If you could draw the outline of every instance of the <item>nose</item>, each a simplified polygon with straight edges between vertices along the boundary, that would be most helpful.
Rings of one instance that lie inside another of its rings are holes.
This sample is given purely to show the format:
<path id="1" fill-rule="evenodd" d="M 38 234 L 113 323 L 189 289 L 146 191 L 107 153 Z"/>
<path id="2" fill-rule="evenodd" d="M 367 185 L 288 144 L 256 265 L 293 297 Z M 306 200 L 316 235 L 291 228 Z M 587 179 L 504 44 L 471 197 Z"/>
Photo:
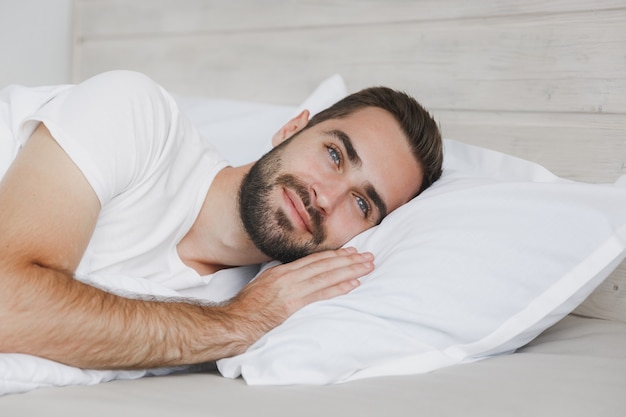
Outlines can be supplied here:
<path id="1" fill-rule="evenodd" d="M 346 185 L 341 181 L 326 178 L 325 180 L 316 182 L 311 185 L 312 204 L 316 208 L 325 216 L 330 215 L 340 203 L 348 190 Z"/>

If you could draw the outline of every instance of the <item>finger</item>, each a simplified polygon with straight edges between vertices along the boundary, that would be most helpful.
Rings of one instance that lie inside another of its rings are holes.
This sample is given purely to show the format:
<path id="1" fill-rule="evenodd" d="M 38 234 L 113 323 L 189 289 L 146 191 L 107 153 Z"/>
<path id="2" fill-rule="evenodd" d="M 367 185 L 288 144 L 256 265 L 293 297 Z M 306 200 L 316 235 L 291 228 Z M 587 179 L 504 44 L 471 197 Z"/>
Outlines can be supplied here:
<path id="1" fill-rule="evenodd" d="M 297 297 L 304 298 L 312 297 L 317 298 L 314 294 L 328 289 L 337 286 L 331 293 L 344 293 L 360 285 L 358 279 L 372 271 L 374 267 L 372 256 L 355 254 L 341 259 L 337 258 L 328 258 L 313 265 L 304 267 L 303 269 L 290 272 L 292 285 L 292 289 Z"/>
<path id="2" fill-rule="evenodd" d="M 308 288 L 308 292 L 302 295 L 302 301 L 306 304 L 335 297 L 349 293 L 360 285 L 358 278 L 370 272 L 374 269 L 373 263 L 361 263 L 349 265 L 332 271 L 328 271 L 328 273 L 319 275 L 319 279 L 314 279 L 312 286 Z"/>
<path id="3" fill-rule="evenodd" d="M 335 274 L 336 271 L 345 271 L 354 270 L 353 266 L 357 266 L 357 270 L 359 269 L 358 265 L 366 265 L 368 268 L 373 265 L 373 254 L 367 252 L 365 253 L 352 253 L 333 256 L 317 260 L 301 267 L 297 271 L 302 279 L 308 279 L 316 276 L 327 279 L 334 277 L 340 281 L 344 274 Z"/>

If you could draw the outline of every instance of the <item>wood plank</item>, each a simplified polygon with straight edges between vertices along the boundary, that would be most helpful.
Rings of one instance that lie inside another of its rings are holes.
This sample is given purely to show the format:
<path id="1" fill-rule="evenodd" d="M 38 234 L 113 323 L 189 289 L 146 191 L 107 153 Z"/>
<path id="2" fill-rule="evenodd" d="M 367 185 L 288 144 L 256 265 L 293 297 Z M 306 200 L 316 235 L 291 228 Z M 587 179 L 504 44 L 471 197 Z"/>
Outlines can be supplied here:
<path id="1" fill-rule="evenodd" d="M 344 75 L 353 90 L 369 85 L 384 84 L 417 92 L 419 99 L 431 109 L 458 109 L 548 112 L 591 112 L 626 113 L 626 94 L 614 94 L 626 90 L 626 63 L 623 53 L 626 42 L 626 9 L 620 11 L 579 13 L 563 16 L 499 18 L 490 20 L 489 25 L 477 20 L 384 24 L 369 26 L 343 27 L 185 35 L 151 38 L 124 38 L 84 42 L 77 47 L 78 61 L 76 81 L 110 68 L 132 68 L 147 73 L 169 88 L 179 92 L 283 103 L 291 103 L 304 96 L 320 80 L 335 72 Z M 194 57 L 193 65 L 188 64 L 190 55 Z"/>
<path id="2" fill-rule="evenodd" d="M 573 313 L 584 316 L 626 322 L 626 261 L 624 261 Z"/>
<path id="3" fill-rule="evenodd" d="M 90 23 L 82 27 L 81 37 L 115 37 L 127 35 L 229 31 L 238 30 L 290 28 L 301 28 L 307 26 L 336 26 L 442 20 L 453 20 L 477 18 L 482 19 L 499 16 L 561 14 L 592 10 L 599 11 L 625 7 L 623 0 L 594 0 L 592 7 L 587 0 L 559 0 L 555 1 L 531 0 L 521 2 L 514 0 L 484 0 L 471 2 L 460 0 L 422 0 L 418 1 L 378 0 L 350 0 L 317 2 L 276 0 L 239 0 L 233 1 L 213 0 L 90 0 L 76 0 L 76 14 Z"/>
<path id="4" fill-rule="evenodd" d="M 457 140 L 511 154 L 540 164 L 559 176 L 577 181 L 597 183 L 612 183 L 622 175 L 626 175 L 626 126 L 623 115 L 594 114 L 530 113 L 479 112 L 434 111 L 434 115 L 441 127 L 444 137 Z"/>

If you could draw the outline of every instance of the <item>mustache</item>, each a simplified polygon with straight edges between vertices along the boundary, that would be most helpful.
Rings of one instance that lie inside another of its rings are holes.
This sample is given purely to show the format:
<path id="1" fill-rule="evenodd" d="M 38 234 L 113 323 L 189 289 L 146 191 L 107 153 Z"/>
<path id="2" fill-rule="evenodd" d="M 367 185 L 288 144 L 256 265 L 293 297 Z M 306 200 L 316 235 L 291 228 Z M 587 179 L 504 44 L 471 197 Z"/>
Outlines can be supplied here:
<path id="1" fill-rule="evenodd" d="M 288 174 L 282 174 L 277 177 L 275 183 L 282 186 L 292 189 L 302 201 L 310 217 L 313 237 L 313 241 L 317 244 L 323 243 L 326 235 L 323 224 L 323 216 L 321 212 L 311 205 L 311 198 L 307 186 L 297 178 Z"/>

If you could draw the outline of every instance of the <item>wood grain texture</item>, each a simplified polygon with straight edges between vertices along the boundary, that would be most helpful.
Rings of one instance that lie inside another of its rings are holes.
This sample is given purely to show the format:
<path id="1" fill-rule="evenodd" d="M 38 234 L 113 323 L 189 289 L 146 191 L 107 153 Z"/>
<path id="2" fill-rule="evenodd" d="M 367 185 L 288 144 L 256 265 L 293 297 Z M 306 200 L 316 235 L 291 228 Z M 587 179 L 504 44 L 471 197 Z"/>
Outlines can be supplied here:
<path id="1" fill-rule="evenodd" d="M 626 260 L 620 264 L 620 265 L 574 312 L 576 314 L 589 317 L 594 317 L 621 321 L 625 321 L 626 315 L 626 289 L 625 285 L 626 281 Z"/>
<path id="2" fill-rule="evenodd" d="M 528 15 L 539 16 L 554 14 L 564 15 L 578 12 L 603 11 L 624 8 L 623 0 L 595 0 L 592 5 L 583 1 L 559 0 L 529 0 L 522 3 L 514 0 L 484 0 L 471 2 L 456 0 L 345 0 L 339 1 L 247 0 L 75 0 L 77 12 L 85 22 L 79 33 L 84 37 L 118 37 L 144 35 L 151 36 L 167 34 L 202 32 L 224 32 L 312 27 L 368 25 L 375 23 L 425 22 L 445 20 L 456 21 L 475 18 L 483 20 L 495 17 Z"/>
<path id="3" fill-rule="evenodd" d="M 123 67 L 148 73 L 168 88 L 181 93 L 194 93 L 270 102 L 292 103 L 306 95 L 312 85 L 335 72 L 345 75 L 352 90 L 375 84 L 383 84 L 408 90 L 431 109 L 511 111 L 626 113 L 626 95 L 611 94 L 615 91 L 626 91 L 626 64 L 622 48 L 626 43 L 626 8 L 615 19 L 616 11 L 580 13 L 539 18 L 527 15 L 492 18 L 487 25 L 483 19 L 379 23 L 369 25 L 207 33 L 85 39 L 77 45 L 76 52 L 80 65 L 74 72 L 77 81 L 106 69 Z M 188 61 L 191 56 L 195 62 L 192 66 Z"/>
<path id="4" fill-rule="evenodd" d="M 626 173 L 626 3 L 622 0 L 564 0 L 542 1 L 485 0 L 476 3 L 459 0 L 336 0 L 300 1 L 278 0 L 75 0 L 74 81 L 79 81 L 104 70 L 125 68 L 144 72 L 175 93 L 289 104 L 300 103 L 321 80 L 336 72 L 343 76 L 352 91 L 371 85 L 387 85 L 410 92 L 432 111 L 447 137 L 513 154 L 542 164 L 560 176 L 586 182 L 611 182 Z M 586 315 L 626 321 L 626 263 L 622 264 L 575 312 Z"/>
<path id="5" fill-rule="evenodd" d="M 490 148 L 536 162 L 547 167 L 556 175 L 578 181 L 597 183 L 613 183 L 622 175 L 626 174 L 626 126 L 624 116 L 617 114 L 528 113 L 502 112 L 434 111 L 434 115 L 441 126 L 444 137 Z"/>

